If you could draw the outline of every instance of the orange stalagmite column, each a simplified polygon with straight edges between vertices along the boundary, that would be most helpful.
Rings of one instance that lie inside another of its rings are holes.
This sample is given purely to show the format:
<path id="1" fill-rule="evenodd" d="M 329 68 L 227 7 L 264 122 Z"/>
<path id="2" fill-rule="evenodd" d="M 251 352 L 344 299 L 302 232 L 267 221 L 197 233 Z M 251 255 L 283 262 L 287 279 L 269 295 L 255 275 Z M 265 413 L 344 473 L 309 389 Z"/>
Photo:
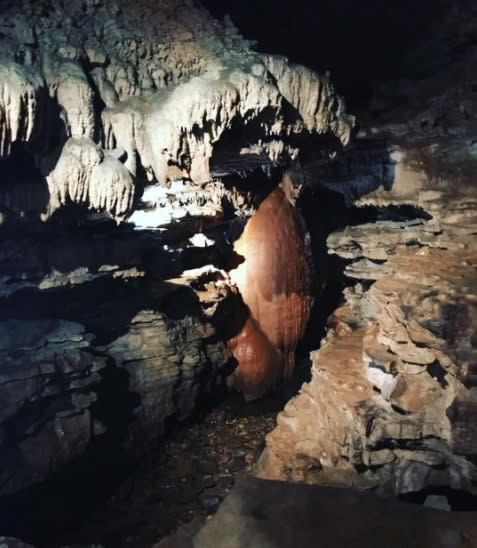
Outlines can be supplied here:
<path id="1" fill-rule="evenodd" d="M 287 199 L 283 189 L 278 186 L 261 204 L 246 226 L 242 235 L 233 247 L 246 260 L 230 274 L 251 314 L 238 334 L 229 341 L 229 345 L 238 365 L 229 378 L 229 384 L 243 393 L 246 399 L 251 400 L 261 396 L 292 374 L 294 367 L 295 349 L 305 330 L 309 318 L 311 305 L 310 284 L 311 273 L 306 250 L 304 231 L 298 219 L 297 212 Z"/>

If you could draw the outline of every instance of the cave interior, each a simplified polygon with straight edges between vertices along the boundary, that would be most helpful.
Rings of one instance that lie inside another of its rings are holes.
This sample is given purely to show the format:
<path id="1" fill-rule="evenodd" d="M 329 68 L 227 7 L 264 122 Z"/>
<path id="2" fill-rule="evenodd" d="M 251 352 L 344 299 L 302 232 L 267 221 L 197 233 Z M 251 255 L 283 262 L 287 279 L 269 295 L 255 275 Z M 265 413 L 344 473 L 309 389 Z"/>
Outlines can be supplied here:
<path id="1" fill-rule="evenodd" d="M 0 546 L 7 548 L 111 547 L 164 548 L 289 548 L 297 546 L 477 547 L 477 136 L 477 4 L 472 0 L 377 1 L 187 0 L 0 0 Z"/>

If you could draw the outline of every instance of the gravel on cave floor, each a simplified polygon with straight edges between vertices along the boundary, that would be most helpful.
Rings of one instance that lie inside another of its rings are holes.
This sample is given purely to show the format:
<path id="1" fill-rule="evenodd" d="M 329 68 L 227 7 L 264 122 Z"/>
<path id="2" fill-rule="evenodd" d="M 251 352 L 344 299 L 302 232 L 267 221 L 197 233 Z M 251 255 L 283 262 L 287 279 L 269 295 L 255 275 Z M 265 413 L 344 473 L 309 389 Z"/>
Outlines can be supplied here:
<path id="1" fill-rule="evenodd" d="M 251 471 L 264 447 L 265 435 L 274 428 L 276 415 L 283 403 L 273 399 L 247 405 L 236 395 L 230 397 L 220 405 L 209 412 L 202 421 L 176 429 L 161 443 L 144 457 L 135 471 L 122 482 L 114 496 L 95 515 L 81 531 L 81 537 L 90 542 L 100 543 L 107 547 L 121 547 L 148 548 L 183 525 L 189 524 L 189 528 L 198 529 L 217 508 L 232 486 L 237 476 Z"/>

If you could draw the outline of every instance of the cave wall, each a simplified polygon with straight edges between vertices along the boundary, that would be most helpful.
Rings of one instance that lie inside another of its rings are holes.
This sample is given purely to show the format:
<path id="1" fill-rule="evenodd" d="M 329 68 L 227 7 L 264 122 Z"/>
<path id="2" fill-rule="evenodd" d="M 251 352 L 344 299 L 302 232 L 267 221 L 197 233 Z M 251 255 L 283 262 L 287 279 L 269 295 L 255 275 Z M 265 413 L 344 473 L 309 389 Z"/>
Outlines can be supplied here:
<path id="1" fill-rule="evenodd" d="M 2 353 L 0 435 L 3 494 L 41 480 L 106 436 L 119 446 L 140 452 L 145 441 L 163 433 L 168 418 L 186 419 L 230 370 L 230 352 L 219 329 L 225 301 L 237 304 L 237 287 L 251 313 L 231 347 L 239 363 L 233 381 L 249 397 L 258 397 L 285 376 L 284 354 L 291 354 L 309 313 L 309 270 L 304 235 L 294 215 L 290 253 L 297 261 L 283 262 L 284 247 L 269 264 L 265 253 L 259 275 L 247 271 L 244 286 L 226 272 L 237 266 L 231 247 L 246 219 L 269 200 L 274 215 L 287 205 L 276 186 L 286 166 L 307 149 L 301 176 L 309 189 L 325 190 L 343 198 L 346 207 L 374 208 L 379 221 L 348 226 L 328 237 L 328 251 L 349 262 L 344 271 L 350 282 L 342 304 L 330 317 L 325 341 L 312 352 L 313 376 L 279 416 L 277 428 L 270 434 L 257 473 L 268 478 L 371 487 L 395 494 L 444 487 L 475 492 L 476 474 L 475 269 L 475 50 L 470 17 L 451 47 L 424 47 L 415 65 L 436 67 L 383 87 L 362 119 L 358 141 L 335 155 L 350 139 L 354 122 L 328 79 L 281 57 L 255 53 L 230 22 L 219 23 L 193 2 L 176 0 L 148 3 L 70 1 L 64 2 L 5 2 L 0 43 L 0 166 L 1 294 L 0 349 Z M 286 278 L 285 301 L 263 313 L 263 294 L 268 307 L 269 280 L 280 285 Z M 286 312 L 298 311 L 293 337 L 284 341 L 275 332 Z M 260 229 L 266 247 L 289 242 L 268 230 L 273 224 L 266 215 Z M 254 355 L 280 364 L 273 372 L 256 374 Z M 412 217 L 386 218 L 386 207 L 422 212 Z M 106 216 L 131 225 L 104 225 Z M 274 276 L 284 263 L 290 278 Z M 136 231 L 142 221 L 151 232 Z"/>
<path id="2" fill-rule="evenodd" d="M 201 183 L 211 181 L 210 162 L 215 145 L 233 124 L 259 128 L 259 134 L 251 134 L 242 145 L 272 158 L 296 156 L 297 150 L 286 143 L 289 136 L 307 133 L 331 134 L 346 143 L 355 119 L 344 112 L 344 104 L 327 78 L 301 66 L 289 64 L 285 58 L 254 53 L 232 24 L 217 23 L 202 7 L 186 0 L 163 0 L 159 3 L 97 2 L 78 0 L 63 4 L 47 1 L 39 2 L 7 2 L 3 11 L 4 24 L 0 40 L 2 81 L 0 131 L 0 156 L 9 156 L 14 142 L 26 143 L 44 178 L 49 199 L 47 210 L 41 212 L 45 218 L 63 205 L 72 202 L 105 211 L 120 220 L 131 211 L 136 194 L 147 181 L 165 182 L 182 177 Z"/>
<path id="3" fill-rule="evenodd" d="M 0 452 L 2 475 L 1 495 L 5 495 L 47 478 L 69 462 L 79 459 L 91 447 L 101 443 L 116 449 L 118 456 L 124 448 L 132 455 L 141 455 L 148 443 L 165 433 L 167 419 L 175 417 L 179 420 L 189 417 L 200 397 L 212 391 L 221 367 L 228 361 L 229 354 L 224 345 L 215 337 L 216 331 L 203 313 L 196 294 L 189 288 L 174 286 L 155 288 L 162 294 L 153 301 L 150 292 L 131 288 L 110 289 L 109 300 L 101 295 L 101 290 L 108 291 L 105 286 L 92 289 L 86 284 L 82 291 L 45 292 L 42 300 L 65 299 L 71 308 L 60 307 L 56 312 L 47 308 L 34 319 L 32 314 L 11 313 L 12 319 L 0 319 L 2 367 L 0 389 L 2 406 Z M 32 308 L 39 304 L 39 298 L 30 294 L 27 302 Z M 65 316 L 76 317 L 76 321 L 64 320 Z M 215 300 L 209 295 L 209 306 Z M 14 305 L 22 305 L 17 298 Z"/>
<path id="4" fill-rule="evenodd" d="M 342 305 L 329 317 L 325 341 L 312 354 L 312 379 L 278 416 L 276 429 L 269 435 L 257 472 L 260 477 L 345 486 L 361 486 L 392 494 L 476 492 L 477 474 L 475 360 L 477 261 L 475 238 L 477 196 L 473 179 L 477 167 L 472 136 L 475 130 L 475 46 L 469 37 L 475 30 L 475 13 L 467 12 L 466 22 L 459 26 L 463 14 L 455 12 L 453 22 L 458 31 L 450 41 L 447 24 L 445 33 L 430 40 L 435 48 L 423 47 L 413 61 L 414 75 L 382 88 L 374 100 L 372 109 L 362 119 L 358 142 L 333 161 L 321 161 L 309 166 L 311 178 L 315 177 L 317 188 L 326 188 L 341 195 L 344 203 L 375 212 L 376 220 L 347 226 L 330 234 L 327 241 L 328 253 L 342 257 L 348 284 Z M 425 72 L 426 62 L 436 68 L 434 73 Z"/>
<path id="5" fill-rule="evenodd" d="M 2 355 L 0 413 L 1 494 L 12 493 L 43 480 L 100 446 L 140 455 L 148 443 L 165 432 L 168 422 L 185 420 L 215 389 L 221 389 L 223 377 L 230 373 L 232 357 L 218 323 L 224 308 L 233 314 L 237 293 L 226 272 L 239 264 L 231 246 L 248 218 L 275 188 L 287 166 L 300 153 L 300 141 L 315 134 L 335 147 L 349 141 L 354 122 L 328 78 L 280 57 L 255 53 L 230 22 L 218 23 L 198 4 L 189 0 L 127 1 L 3 1 L 0 43 L 0 334 Z M 296 341 L 280 346 L 289 354 Z"/>

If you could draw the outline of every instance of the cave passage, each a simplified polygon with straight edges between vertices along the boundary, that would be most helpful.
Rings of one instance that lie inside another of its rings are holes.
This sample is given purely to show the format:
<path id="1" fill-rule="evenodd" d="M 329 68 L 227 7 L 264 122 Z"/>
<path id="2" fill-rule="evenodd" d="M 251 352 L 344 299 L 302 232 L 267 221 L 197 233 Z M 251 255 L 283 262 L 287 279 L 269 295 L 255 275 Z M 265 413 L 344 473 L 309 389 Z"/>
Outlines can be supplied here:
<path id="1" fill-rule="evenodd" d="M 146 455 L 135 462 L 118 449 L 118 443 L 109 443 L 114 431 L 94 445 L 87 455 L 41 484 L 0 499 L 0 523 L 3 531 L 26 539 L 40 546 L 58 546 L 65 543 L 105 541 L 106 545 L 123 546 L 126 535 L 149 542 L 168 534 L 182 521 L 196 515 L 201 519 L 215 511 L 241 471 L 251 469 L 262 449 L 264 437 L 274 426 L 276 413 L 297 393 L 303 381 L 309 380 L 310 360 L 305 357 L 325 331 L 327 317 L 343 298 L 343 288 L 351 282 L 344 279 L 343 271 L 346 263 L 326 254 L 326 238 L 330 232 L 346 226 L 372 222 L 379 218 L 423 218 L 423 213 L 410 208 L 348 208 L 342 193 L 307 187 L 295 207 L 287 200 L 287 183 L 276 186 L 262 202 L 235 244 L 235 252 L 246 258 L 231 274 L 240 292 L 231 313 L 238 322 L 239 333 L 230 341 L 238 364 L 230 382 L 249 400 L 260 400 L 245 404 L 239 394 L 210 394 L 202 407 L 195 410 L 193 423 L 172 421 L 162 442 L 152 444 Z M 115 284 L 101 280 L 79 289 L 81 306 L 103 309 L 110 299 L 123 313 L 115 312 L 116 329 L 125 331 L 123 315 L 129 320 L 142 300 L 149 297 L 143 283 L 134 289 L 117 280 Z M 110 366 L 105 371 L 101 387 L 117 388 L 116 392 L 100 395 L 98 404 L 107 404 L 111 417 L 100 416 L 104 423 L 112 423 L 118 419 L 117 406 L 121 409 L 131 394 L 117 368 Z M 29 293 L 2 309 L 2 314 L 22 316 L 23 311 L 44 310 L 49 302 L 49 313 L 53 315 L 51 295 L 33 295 Z M 159 248 L 154 234 L 127 232 L 137 250 L 141 241 L 143 255 L 158 254 Z M 59 316 L 65 316 L 61 306 L 71 306 L 60 290 L 55 301 Z M 110 334 L 96 332 L 103 343 L 109 340 Z M 171 306 L 177 313 L 179 298 L 176 293 Z M 72 308 L 69 318 L 78 319 L 80 313 Z M 116 426 L 127 426 L 125 419 Z M 94 480 L 100 470 L 101 481 Z M 317 299 L 311 311 L 312 297 Z M 113 383 L 110 374 L 118 377 Z"/>

